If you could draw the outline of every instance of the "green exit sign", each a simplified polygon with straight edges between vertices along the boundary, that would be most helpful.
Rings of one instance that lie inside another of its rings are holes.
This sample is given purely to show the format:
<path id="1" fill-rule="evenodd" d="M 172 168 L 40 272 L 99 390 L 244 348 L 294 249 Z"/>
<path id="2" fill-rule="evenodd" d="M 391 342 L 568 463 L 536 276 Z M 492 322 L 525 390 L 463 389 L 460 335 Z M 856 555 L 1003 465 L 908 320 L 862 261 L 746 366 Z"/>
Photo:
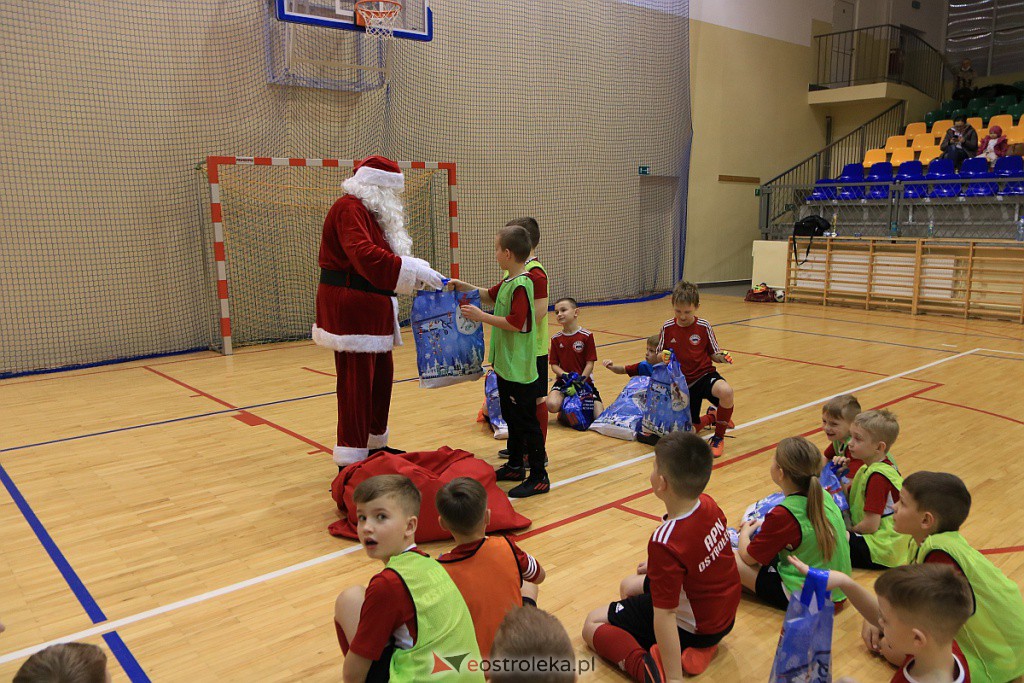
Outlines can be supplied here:
<path id="1" fill-rule="evenodd" d="M 645 176 L 651 174 L 651 167 L 648 165 L 639 165 L 638 168 L 638 175 Z"/>

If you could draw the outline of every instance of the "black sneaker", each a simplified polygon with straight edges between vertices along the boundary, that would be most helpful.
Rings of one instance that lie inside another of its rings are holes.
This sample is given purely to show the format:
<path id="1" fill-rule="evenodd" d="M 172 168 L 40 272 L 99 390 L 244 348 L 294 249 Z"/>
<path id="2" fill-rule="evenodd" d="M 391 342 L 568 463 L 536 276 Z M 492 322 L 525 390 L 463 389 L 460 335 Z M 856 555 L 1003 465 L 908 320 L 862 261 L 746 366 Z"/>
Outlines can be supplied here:
<path id="1" fill-rule="evenodd" d="M 548 493 L 550 489 L 549 477 L 545 476 L 541 478 L 529 478 L 519 485 L 510 490 L 508 494 L 510 498 L 523 498 Z"/>
<path id="2" fill-rule="evenodd" d="M 661 438 L 659 435 L 652 434 L 638 433 L 636 439 L 637 441 L 646 445 L 655 446 Z"/>
<path id="3" fill-rule="evenodd" d="M 499 450 L 498 455 L 499 459 L 510 459 L 511 451 L 506 448 Z"/>
<path id="4" fill-rule="evenodd" d="M 525 467 L 516 468 L 506 464 L 505 464 L 497 468 L 495 472 L 497 481 L 523 481 L 526 477 L 526 472 Z"/>

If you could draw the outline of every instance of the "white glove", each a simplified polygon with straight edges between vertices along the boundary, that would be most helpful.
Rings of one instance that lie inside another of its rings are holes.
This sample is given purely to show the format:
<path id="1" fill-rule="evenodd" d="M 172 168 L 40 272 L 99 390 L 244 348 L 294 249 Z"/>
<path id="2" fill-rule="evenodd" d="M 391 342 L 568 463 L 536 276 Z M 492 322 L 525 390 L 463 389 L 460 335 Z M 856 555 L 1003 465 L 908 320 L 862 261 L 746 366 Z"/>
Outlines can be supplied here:
<path id="1" fill-rule="evenodd" d="M 416 278 L 416 289 L 441 290 L 444 285 L 444 276 L 431 268 L 424 262 L 425 265 L 421 266 L 417 263 Z"/>

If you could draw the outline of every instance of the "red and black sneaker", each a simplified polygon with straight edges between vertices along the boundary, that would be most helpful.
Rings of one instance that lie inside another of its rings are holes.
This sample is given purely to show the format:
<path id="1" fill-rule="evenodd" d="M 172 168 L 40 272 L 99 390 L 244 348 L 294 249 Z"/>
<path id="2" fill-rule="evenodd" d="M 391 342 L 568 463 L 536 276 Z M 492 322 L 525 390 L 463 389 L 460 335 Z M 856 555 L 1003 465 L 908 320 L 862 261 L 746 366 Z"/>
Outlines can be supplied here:
<path id="1" fill-rule="evenodd" d="M 497 481 L 523 481 L 526 477 L 526 471 L 525 467 L 513 467 L 508 464 L 504 464 L 496 469 L 495 473 Z"/>
<path id="2" fill-rule="evenodd" d="M 510 498 L 523 498 L 548 493 L 550 489 L 550 482 L 547 476 L 539 478 L 530 477 L 521 484 L 510 490 L 508 494 Z"/>

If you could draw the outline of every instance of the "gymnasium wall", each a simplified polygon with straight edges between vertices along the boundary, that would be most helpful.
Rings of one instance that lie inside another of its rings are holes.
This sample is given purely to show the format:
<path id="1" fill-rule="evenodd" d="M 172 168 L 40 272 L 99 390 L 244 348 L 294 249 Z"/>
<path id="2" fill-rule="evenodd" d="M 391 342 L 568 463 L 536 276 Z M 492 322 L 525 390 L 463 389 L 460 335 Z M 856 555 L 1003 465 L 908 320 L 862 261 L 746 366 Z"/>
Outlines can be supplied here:
<path id="1" fill-rule="evenodd" d="M 7 176 L 0 192 L 5 217 L 0 245 L 0 374 L 208 347 L 217 340 L 214 279 L 211 273 L 206 176 L 195 167 L 209 154 L 352 158 L 378 152 L 400 159 L 451 161 L 458 163 L 463 278 L 482 283 L 496 279 L 492 235 L 510 217 L 534 214 L 543 226 L 541 253 L 552 274 L 552 296 L 571 295 L 587 300 L 631 297 L 671 287 L 677 271 L 690 142 L 687 0 L 600 0 L 573 7 L 533 0 L 434 1 L 435 39 L 431 43 L 395 42 L 390 88 L 358 93 L 270 85 L 267 81 L 267 8 L 262 0 L 186 0 L 176 3 L 77 3 L 54 12 L 51 5 L 4 6 L 0 27 L 5 93 L 0 109 L 5 125 L 0 154 Z M 312 321 L 312 286 L 302 307 Z M 334 31 L 338 41 L 355 41 L 355 33 Z M 652 178 L 640 178 L 637 165 L 650 165 Z"/>

